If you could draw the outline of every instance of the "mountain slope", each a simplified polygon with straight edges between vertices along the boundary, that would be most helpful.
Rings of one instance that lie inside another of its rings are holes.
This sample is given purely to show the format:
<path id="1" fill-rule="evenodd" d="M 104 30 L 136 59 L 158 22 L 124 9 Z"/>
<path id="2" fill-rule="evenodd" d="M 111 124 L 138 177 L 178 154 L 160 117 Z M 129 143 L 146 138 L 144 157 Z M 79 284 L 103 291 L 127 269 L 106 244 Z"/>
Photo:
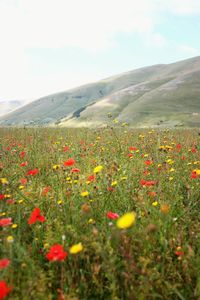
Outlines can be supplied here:
<path id="1" fill-rule="evenodd" d="M 200 126 L 200 56 L 194 58 L 167 65 L 157 65 L 143 68 L 128 72 L 68 91 L 48 96 L 35 101 L 7 115 L 0 118 L 0 123 L 4 125 L 25 124 L 59 124 L 59 126 L 72 126 L 76 127 L 87 126 L 102 126 L 106 124 L 107 120 L 107 113 L 111 112 L 113 116 L 122 122 L 127 122 L 134 126 L 176 126 L 180 125 L 193 126 Z"/>

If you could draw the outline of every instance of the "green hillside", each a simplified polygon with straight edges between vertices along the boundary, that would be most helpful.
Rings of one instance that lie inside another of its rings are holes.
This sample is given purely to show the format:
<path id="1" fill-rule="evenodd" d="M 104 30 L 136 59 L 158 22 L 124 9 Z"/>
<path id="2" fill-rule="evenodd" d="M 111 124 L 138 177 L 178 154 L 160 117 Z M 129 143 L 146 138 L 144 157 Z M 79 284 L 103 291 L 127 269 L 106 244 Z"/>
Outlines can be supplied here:
<path id="1" fill-rule="evenodd" d="M 157 65 L 143 68 L 128 72 L 90 84 L 39 99 L 15 111 L 0 118 L 0 124 L 7 125 L 55 125 L 72 127 L 93 126 L 104 126 L 107 121 L 107 113 L 111 112 L 113 116 L 122 122 L 127 122 L 131 125 L 140 127 L 151 126 L 165 126 L 170 127 L 179 126 L 200 127 L 200 56 L 194 58 L 167 65 Z"/>

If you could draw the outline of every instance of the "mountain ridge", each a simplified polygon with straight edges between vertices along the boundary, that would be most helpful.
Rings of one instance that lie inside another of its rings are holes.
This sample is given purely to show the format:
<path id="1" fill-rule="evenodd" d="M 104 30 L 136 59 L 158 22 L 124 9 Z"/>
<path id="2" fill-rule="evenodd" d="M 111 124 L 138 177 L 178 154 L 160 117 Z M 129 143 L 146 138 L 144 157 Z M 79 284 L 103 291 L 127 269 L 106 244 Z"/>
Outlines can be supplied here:
<path id="1" fill-rule="evenodd" d="M 169 64 L 159 64 L 130 71 L 103 79 L 99 81 L 68 90 L 43 97 L 32 102 L 0 118 L 0 125 L 39 125 L 52 126 L 54 125 L 72 127 L 86 127 L 105 126 L 107 122 L 107 113 L 109 112 L 121 122 L 127 122 L 132 126 L 143 127 L 170 126 L 170 127 L 179 126 L 200 127 L 200 56 Z"/>

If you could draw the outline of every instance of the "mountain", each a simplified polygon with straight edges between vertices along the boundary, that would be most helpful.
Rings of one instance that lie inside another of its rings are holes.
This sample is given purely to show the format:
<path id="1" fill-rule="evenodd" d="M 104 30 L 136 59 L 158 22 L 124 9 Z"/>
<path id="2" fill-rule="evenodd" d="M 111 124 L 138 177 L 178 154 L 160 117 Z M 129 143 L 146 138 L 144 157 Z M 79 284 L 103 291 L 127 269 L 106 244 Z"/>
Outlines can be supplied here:
<path id="1" fill-rule="evenodd" d="M 24 104 L 24 102 L 23 101 L 15 100 L 0 100 L 0 116 L 4 115 L 18 108 Z"/>
<path id="2" fill-rule="evenodd" d="M 121 122 L 128 122 L 131 126 L 144 127 L 152 126 L 159 127 L 165 126 L 170 127 L 179 126 L 200 127 L 200 57 L 195 57 L 186 60 L 170 64 L 162 64 L 146 67 L 131 71 L 90 84 L 60 93 L 41 98 L 26 105 L 7 115 L 0 117 L 0 124 L 5 125 L 53 125 L 73 127 L 92 127 L 103 126 L 108 122 L 107 114 L 110 113 Z"/>

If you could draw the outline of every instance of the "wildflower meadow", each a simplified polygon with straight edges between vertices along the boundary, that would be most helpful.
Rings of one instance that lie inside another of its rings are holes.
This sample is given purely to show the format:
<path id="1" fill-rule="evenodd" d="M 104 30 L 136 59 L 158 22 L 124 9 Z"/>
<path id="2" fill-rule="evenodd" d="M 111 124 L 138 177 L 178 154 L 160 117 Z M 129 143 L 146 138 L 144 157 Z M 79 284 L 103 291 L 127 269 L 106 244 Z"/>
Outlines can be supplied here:
<path id="1" fill-rule="evenodd" d="M 62 300 L 107 299 L 117 300 L 122 299 L 178 299 L 182 300 L 200 299 L 200 138 L 199 129 L 165 129 L 161 130 L 145 129 L 132 129 L 125 126 L 121 127 L 114 125 L 100 129 L 32 128 L 0 128 L 0 299 L 25 299 L 29 300 L 52 299 Z"/>

